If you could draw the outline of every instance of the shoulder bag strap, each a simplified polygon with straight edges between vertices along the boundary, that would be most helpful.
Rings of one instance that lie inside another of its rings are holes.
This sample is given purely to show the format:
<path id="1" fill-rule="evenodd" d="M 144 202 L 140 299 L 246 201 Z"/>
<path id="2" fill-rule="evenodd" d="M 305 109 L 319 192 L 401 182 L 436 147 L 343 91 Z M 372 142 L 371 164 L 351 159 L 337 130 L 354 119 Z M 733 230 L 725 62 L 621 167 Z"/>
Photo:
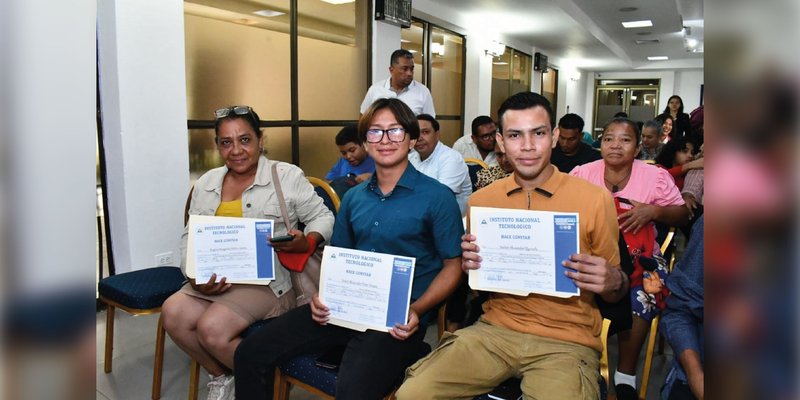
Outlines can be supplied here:
<path id="1" fill-rule="evenodd" d="M 282 216 L 288 233 L 291 228 L 289 224 L 289 220 L 286 203 L 283 194 L 281 185 L 278 177 L 277 168 L 277 162 L 274 162 L 271 167 L 272 178 L 278 198 Z"/>

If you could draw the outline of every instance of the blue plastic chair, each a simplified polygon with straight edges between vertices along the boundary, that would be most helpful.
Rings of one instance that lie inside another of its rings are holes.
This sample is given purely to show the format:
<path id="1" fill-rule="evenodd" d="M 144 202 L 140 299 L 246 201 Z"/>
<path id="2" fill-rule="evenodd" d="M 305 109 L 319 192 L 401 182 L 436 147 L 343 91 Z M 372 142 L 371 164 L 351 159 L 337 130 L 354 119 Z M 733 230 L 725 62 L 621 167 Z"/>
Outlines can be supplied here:
<path id="1" fill-rule="evenodd" d="M 178 291 L 186 279 L 179 268 L 167 266 L 144 269 L 115 275 L 100 280 L 98 284 L 99 298 L 107 305 L 104 368 L 104 372 L 109 374 L 112 370 L 112 359 L 115 312 L 117 308 L 134 315 L 144 315 L 160 313 L 162 304 L 169 296 Z M 165 335 L 162 318 L 159 316 L 156 338 L 156 343 L 152 389 L 152 399 L 160 399 Z"/>

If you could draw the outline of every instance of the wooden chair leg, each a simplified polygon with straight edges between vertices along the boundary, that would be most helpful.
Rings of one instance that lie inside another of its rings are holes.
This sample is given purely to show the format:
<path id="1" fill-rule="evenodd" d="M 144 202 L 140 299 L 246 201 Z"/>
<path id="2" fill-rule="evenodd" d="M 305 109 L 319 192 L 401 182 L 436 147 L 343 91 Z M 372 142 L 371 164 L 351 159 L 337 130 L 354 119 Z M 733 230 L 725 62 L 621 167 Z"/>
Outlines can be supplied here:
<path id="1" fill-rule="evenodd" d="M 276 367 L 274 376 L 275 376 L 274 382 L 273 397 L 274 400 L 288 400 L 291 386 L 286 378 L 281 371 L 279 367 Z"/>
<path id="2" fill-rule="evenodd" d="M 190 369 L 190 378 L 188 398 L 190 400 L 197 400 L 198 396 L 199 384 L 199 372 L 200 368 L 199 364 L 196 360 L 192 359 Z"/>
<path id="3" fill-rule="evenodd" d="M 114 331 L 115 307 L 107 303 L 107 309 L 105 346 L 104 363 L 104 372 L 109 374 L 112 370 L 112 363 L 113 349 Z"/>
<path id="4" fill-rule="evenodd" d="M 156 336 L 156 345 L 154 359 L 153 379 L 152 388 L 152 400 L 158 400 L 160 397 L 162 381 L 163 363 L 164 356 L 165 336 L 165 330 L 163 324 L 163 316 L 161 313 L 158 320 Z"/>
<path id="5" fill-rule="evenodd" d="M 648 384 L 651 370 L 656 339 L 658 335 L 658 324 L 661 316 L 657 316 L 652 320 L 648 340 L 646 351 L 645 362 L 643 369 L 642 381 L 640 386 L 639 397 L 641 400 L 646 398 Z"/>

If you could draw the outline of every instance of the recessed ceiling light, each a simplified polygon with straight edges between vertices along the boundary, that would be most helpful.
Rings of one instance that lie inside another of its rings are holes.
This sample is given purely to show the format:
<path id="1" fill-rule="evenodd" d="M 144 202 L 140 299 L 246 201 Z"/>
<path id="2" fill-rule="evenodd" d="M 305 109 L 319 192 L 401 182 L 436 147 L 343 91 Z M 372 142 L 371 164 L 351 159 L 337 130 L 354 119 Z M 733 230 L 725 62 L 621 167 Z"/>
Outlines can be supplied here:
<path id="1" fill-rule="evenodd" d="M 261 10 L 255 11 L 252 13 L 254 14 L 266 17 L 273 17 L 278 16 L 286 14 L 285 13 L 273 10 L 265 9 Z"/>
<path id="2" fill-rule="evenodd" d="M 660 43 L 660 40 L 658 39 L 645 39 L 643 40 L 637 40 L 634 42 L 638 45 L 647 44 L 655 44 Z"/>
<path id="3" fill-rule="evenodd" d="M 356 0 L 322 0 L 322 1 L 327 3 L 336 5 L 340 4 L 344 4 L 353 2 Z"/>
<path id="4" fill-rule="evenodd" d="M 670 59 L 666 56 L 651 56 L 646 58 L 651 61 L 660 61 L 666 60 Z"/>
<path id="5" fill-rule="evenodd" d="M 622 22 L 623 27 L 628 28 L 652 27 L 653 25 L 651 20 L 642 20 L 638 21 L 632 21 Z"/>
<path id="6" fill-rule="evenodd" d="M 401 39 L 401 41 L 400 39 L 401 43 L 411 43 L 411 41 L 406 39 Z"/>
<path id="7" fill-rule="evenodd" d="M 411 53 L 416 53 L 419 51 L 412 49 L 407 50 Z"/>
<path id="8" fill-rule="evenodd" d="M 493 62 L 493 65 L 508 65 L 508 62 L 504 62 L 500 61 L 501 62 Z"/>
<path id="9" fill-rule="evenodd" d="M 636 7 L 624 7 L 619 9 L 620 12 L 630 12 L 638 10 L 638 8 Z"/>

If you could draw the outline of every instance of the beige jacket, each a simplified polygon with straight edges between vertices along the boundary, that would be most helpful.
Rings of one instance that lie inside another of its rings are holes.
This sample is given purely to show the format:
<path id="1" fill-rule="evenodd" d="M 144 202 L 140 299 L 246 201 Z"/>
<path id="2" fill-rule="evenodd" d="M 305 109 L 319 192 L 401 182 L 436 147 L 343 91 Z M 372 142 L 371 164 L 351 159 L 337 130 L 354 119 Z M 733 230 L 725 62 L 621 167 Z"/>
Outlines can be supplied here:
<path id="1" fill-rule="evenodd" d="M 242 193 L 242 213 L 244 218 L 261 218 L 274 220 L 274 236 L 286 235 L 286 229 L 281 213 L 279 202 L 272 180 L 271 169 L 272 164 L 278 163 L 277 170 L 286 203 L 290 226 L 297 227 L 299 222 L 305 224 L 304 233 L 317 232 L 328 242 L 332 233 L 334 217 L 330 210 L 324 205 L 322 199 L 318 196 L 300 168 L 288 163 L 272 161 L 261 155 L 258 163 L 258 167 L 253 184 Z M 221 201 L 221 193 L 223 180 L 228 170 L 225 165 L 208 171 L 198 179 L 193 190 L 189 210 L 189 215 L 214 215 Z M 269 286 L 278 298 L 292 288 L 289 272 L 284 268 L 276 268 L 276 279 Z M 185 272 L 188 231 L 187 225 L 182 236 L 181 247 L 182 255 L 181 268 Z M 281 265 L 275 256 L 274 265 Z"/>

